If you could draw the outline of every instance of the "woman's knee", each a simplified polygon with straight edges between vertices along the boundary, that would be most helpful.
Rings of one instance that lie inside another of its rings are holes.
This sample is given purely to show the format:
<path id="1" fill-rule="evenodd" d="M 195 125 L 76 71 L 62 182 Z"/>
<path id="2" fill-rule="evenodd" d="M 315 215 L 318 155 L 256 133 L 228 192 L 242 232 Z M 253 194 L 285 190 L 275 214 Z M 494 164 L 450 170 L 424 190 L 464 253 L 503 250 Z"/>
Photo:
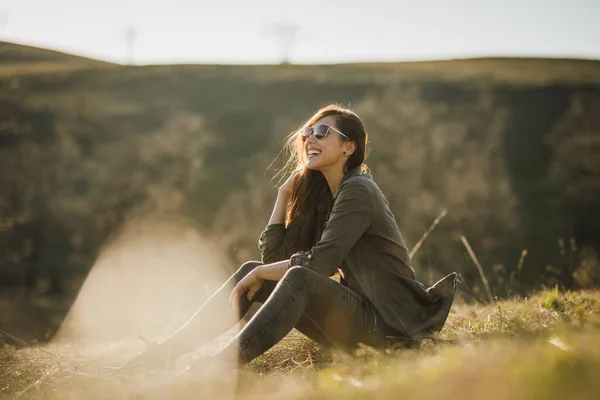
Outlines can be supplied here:
<path id="1" fill-rule="evenodd" d="M 236 280 L 238 282 L 247 275 L 258 266 L 263 265 L 263 263 L 259 261 L 247 261 L 241 265 L 235 273 L 234 276 Z"/>
<path id="2" fill-rule="evenodd" d="M 285 285 L 292 290 L 295 294 L 303 293 L 308 296 L 308 299 L 312 298 L 316 295 L 320 295 L 324 289 L 326 290 L 328 278 L 316 271 L 310 268 L 299 266 L 293 266 L 288 269 L 279 283 Z"/>
<path id="3" fill-rule="evenodd" d="M 319 273 L 309 268 L 304 267 L 300 266 L 293 266 L 288 269 L 284 275 L 283 279 L 290 280 L 296 282 L 303 282 L 309 280 L 307 279 L 315 278 L 315 274 L 319 275 Z"/>

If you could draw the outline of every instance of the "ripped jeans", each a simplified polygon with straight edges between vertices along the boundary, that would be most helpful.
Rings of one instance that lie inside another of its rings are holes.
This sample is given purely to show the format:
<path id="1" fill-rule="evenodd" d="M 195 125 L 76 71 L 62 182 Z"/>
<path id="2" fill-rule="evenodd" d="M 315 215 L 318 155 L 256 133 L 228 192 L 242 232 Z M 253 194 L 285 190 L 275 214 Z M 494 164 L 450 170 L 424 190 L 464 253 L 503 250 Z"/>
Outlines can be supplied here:
<path id="1" fill-rule="evenodd" d="M 264 281 L 261 289 L 257 292 L 252 301 L 248 301 L 245 294 L 240 299 L 240 318 L 247 312 L 253 302 L 264 303 L 256 313 L 222 352 L 232 351 L 233 348 L 239 349 L 238 358 L 239 365 L 247 363 L 273 346 L 290 332 L 294 328 L 313 340 L 326 347 L 333 347 L 348 351 L 354 350 L 359 342 L 379 349 L 389 345 L 385 335 L 391 333 L 372 304 L 366 299 L 347 287 L 309 268 L 297 266 L 290 268 L 280 281 Z M 243 264 L 227 283 L 221 287 L 210 300 L 228 296 L 234 285 L 262 262 L 250 261 Z"/>

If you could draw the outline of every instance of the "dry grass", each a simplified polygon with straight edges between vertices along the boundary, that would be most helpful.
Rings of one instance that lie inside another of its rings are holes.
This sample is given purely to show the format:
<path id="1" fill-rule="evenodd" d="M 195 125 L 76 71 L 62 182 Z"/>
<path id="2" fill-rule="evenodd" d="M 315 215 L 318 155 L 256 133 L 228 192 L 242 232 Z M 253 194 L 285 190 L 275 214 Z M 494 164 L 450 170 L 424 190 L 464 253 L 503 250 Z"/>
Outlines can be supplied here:
<path id="1" fill-rule="evenodd" d="M 188 398 L 237 397 L 246 399 L 263 398 L 404 398 L 517 399 L 543 398 L 548 399 L 595 399 L 600 388 L 600 351 L 600 291 L 587 291 L 562 293 L 555 289 L 541 292 L 527 299 L 511 299 L 491 305 L 456 304 L 437 343 L 426 341 L 420 349 L 382 352 L 364 346 L 352 355 L 326 351 L 301 335 L 294 333 L 238 373 L 237 380 L 231 374 L 210 378 L 195 376 L 192 381 L 165 380 L 166 376 L 126 376 L 109 367 L 122 364 L 122 360 L 105 357 L 84 358 L 55 357 L 34 348 L 20 351 L 5 346 L 0 361 L 0 393 L 8 398 Z"/>
<path id="2" fill-rule="evenodd" d="M 85 63 L 66 63 L 44 62 L 32 63 L 10 64 L 0 66 L 0 78 L 17 78 L 32 75 L 46 75 L 55 78 L 67 74 L 85 70 L 112 69 L 118 68 L 117 66 L 109 65 L 93 65 Z"/>
<path id="3" fill-rule="evenodd" d="M 511 58 L 489 57 L 487 58 L 456 59 L 432 61 L 360 63 L 346 63 L 334 65 L 195 65 L 150 65 L 136 68 L 143 68 L 146 73 L 153 75 L 164 73 L 170 75 L 191 71 L 198 73 L 220 76 L 240 75 L 247 79 L 262 81 L 313 80 L 319 82 L 352 81 L 357 82 L 392 81 L 411 82 L 422 80 L 442 80 L 450 82 L 490 82 L 515 84 L 544 85 L 555 83 L 569 84 L 596 83 L 600 82 L 600 60 L 536 58 Z M 0 78 L 20 77 L 28 75 L 59 75 L 80 70 L 112 69 L 131 70 L 132 67 L 87 58 L 50 50 L 0 41 L 0 56 L 5 62 L 0 68 Z"/>

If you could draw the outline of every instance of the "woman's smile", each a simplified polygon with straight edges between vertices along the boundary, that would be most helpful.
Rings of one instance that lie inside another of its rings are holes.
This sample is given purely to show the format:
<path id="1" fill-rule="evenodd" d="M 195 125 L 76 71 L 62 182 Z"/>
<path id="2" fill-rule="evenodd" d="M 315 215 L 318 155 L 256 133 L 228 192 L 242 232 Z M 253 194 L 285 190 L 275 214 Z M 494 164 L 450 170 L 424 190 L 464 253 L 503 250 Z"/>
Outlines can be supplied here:
<path id="1" fill-rule="evenodd" d="M 312 144 L 308 144 L 307 149 L 307 153 L 306 153 L 308 158 L 315 158 L 321 155 L 322 151 L 322 150 L 318 148 L 314 145 Z"/>

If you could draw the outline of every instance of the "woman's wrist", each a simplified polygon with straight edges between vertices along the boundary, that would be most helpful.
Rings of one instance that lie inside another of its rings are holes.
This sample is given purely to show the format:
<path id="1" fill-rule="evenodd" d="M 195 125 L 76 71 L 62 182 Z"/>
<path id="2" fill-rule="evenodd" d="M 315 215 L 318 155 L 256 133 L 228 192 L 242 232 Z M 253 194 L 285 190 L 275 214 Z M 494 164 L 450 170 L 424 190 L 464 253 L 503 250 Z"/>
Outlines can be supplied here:
<path id="1" fill-rule="evenodd" d="M 255 275 L 258 279 L 262 279 L 264 280 L 263 274 L 264 270 L 263 266 L 258 266 L 249 273 L 251 273 L 255 274 Z"/>

